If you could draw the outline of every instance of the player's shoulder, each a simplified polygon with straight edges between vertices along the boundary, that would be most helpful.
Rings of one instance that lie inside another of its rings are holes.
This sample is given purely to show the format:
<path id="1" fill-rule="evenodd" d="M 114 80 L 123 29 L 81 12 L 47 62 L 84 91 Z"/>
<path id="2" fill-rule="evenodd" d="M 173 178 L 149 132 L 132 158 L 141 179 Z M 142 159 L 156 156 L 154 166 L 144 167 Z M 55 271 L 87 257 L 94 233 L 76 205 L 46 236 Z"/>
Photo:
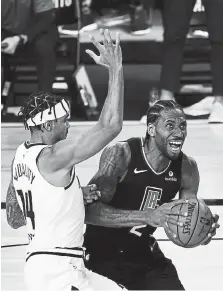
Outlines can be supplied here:
<path id="1" fill-rule="evenodd" d="M 118 142 L 111 144 L 110 144 L 103 150 L 102 157 L 113 156 L 116 160 L 121 162 L 122 161 L 124 160 L 128 164 L 130 160 L 131 156 L 131 152 L 130 147 L 127 141 L 118 141 Z"/>
<path id="2" fill-rule="evenodd" d="M 190 156 L 189 156 L 184 153 L 183 152 L 182 163 L 182 172 L 185 173 L 189 173 L 193 174 L 191 173 L 196 170 L 197 172 L 197 164 L 195 160 L 196 159 L 194 159 Z"/>

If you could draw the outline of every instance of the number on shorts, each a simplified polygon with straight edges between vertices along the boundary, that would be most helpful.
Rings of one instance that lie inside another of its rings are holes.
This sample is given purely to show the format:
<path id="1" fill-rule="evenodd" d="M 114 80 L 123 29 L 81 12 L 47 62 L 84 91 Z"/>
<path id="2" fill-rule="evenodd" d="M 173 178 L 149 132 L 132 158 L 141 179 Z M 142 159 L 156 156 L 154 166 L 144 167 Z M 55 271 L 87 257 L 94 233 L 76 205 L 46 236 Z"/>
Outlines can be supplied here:
<path id="1" fill-rule="evenodd" d="M 142 233 L 138 230 L 144 228 L 148 225 L 139 225 L 141 226 L 136 226 L 131 228 L 130 233 L 131 233 L 140 237 L 142 236 Z"/>
<path id="2" fill-rule="evenodd" d="M 29 192 L 25 192 L 25 196 L 22 190 L 17 190 L 17 192 L 19 196 L 21 199 L 22 204 L 23 208 L 23 212 L 26 218 L 28 218 L 27 217 L 31 219 L 32 227 L 34 231 L 35 229 L 35 215 L 33 211 L 32 195 L 30 190 L 27 191 Z"/>

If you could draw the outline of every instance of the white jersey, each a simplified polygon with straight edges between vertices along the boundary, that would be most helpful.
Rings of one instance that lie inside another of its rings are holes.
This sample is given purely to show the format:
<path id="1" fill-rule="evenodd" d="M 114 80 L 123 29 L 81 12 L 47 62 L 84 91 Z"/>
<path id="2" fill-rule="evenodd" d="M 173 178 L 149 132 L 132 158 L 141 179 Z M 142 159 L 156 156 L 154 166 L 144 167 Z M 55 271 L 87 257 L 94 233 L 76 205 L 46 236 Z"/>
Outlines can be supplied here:
<path id="1" fill-rule="evenodd" d="M 37 160 L 39 155 L 43 148 L 47 146 L 43 144 L 35 144 L 29 145 L 25 142 L 18 147 L 15 156 L 13 164 L 13 184 L 15 188 L 18 201 L 26 219 L 30 243 L 28 247 L 28 252 L 32 252 L 47 249 L 51 249 L 56 247 L 65 248 L 81 247 L 83 243 L 84 221 L 85 213 L 82 189 L 81 188 L 78 178 L 75 174 L 74 167 L 71 173 L 71 179 L 70 184 L 66 187 L 56 187 L 47 182 L 40 173 L 37 166 Z"/>

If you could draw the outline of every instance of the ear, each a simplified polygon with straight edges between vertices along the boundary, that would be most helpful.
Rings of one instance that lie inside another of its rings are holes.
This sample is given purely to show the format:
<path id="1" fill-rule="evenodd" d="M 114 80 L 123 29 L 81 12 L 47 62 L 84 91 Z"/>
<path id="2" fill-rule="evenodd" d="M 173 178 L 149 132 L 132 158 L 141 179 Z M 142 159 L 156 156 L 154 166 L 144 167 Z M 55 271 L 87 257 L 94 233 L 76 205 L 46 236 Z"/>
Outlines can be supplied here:
<path id="1" fill-rule="evenodd" d="M 51 131 L 52 129 L 52 122 L 48 121 L 43 124 L 43 128 L 48 131 Z"/>
<path id="2" fill-rule="evenodd" d="M 149 123 L 147 127 L 147 131 L 149 135 L 149 136 L 154 137 L 155 135 L 155 125 L 151 123 Z"/>

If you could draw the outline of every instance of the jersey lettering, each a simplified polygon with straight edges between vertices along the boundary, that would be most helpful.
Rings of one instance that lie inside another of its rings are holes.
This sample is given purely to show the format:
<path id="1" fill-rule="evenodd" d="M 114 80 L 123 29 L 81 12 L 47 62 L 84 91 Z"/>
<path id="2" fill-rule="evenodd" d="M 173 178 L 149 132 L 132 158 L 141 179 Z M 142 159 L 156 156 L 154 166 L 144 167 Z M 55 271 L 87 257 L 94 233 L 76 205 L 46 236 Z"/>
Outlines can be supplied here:
<path id="1" fill-rule="evenodd" d="M 17 190 L 17 192 L 20 198 L 22 203 L 24 216 L 27 218 L 27 217 L 31 219 L 32 227 L 34 231 L 35 229 L 35 215 L 33 211 L 32 195 L 30 190 L 24 194 L 22 190 Z"/>
<path id="2" fill-rule="evenodd" d="M 145 190 L 144 196 L 141 205 L 140 210 L 144 210 L 150 208 L 150 209 L 154 209 L 158 206 L 157 202 L 161 199 L 162 193 L 162 189 L 160 188 L 153 187 L 147 186 Z"/>
<path id="3" fill-rule="evenodd" d="M 162 189 L 148 186 L 149 187 L 146 187 L 144 195 L 140 208 L 141 211 L 145 210 L 149 208 L 151 209 L 155 209 L 158 206 L 157 201 L 161 199 L 162 193 Z M 146 227 L 148 225 L 139 225 L 141 226 L 136 226 L 132 228 L 131 227 L 130 233 L 131 233 L 140 237 L 142 236 L 142 234 L 139 230 Z"/>

